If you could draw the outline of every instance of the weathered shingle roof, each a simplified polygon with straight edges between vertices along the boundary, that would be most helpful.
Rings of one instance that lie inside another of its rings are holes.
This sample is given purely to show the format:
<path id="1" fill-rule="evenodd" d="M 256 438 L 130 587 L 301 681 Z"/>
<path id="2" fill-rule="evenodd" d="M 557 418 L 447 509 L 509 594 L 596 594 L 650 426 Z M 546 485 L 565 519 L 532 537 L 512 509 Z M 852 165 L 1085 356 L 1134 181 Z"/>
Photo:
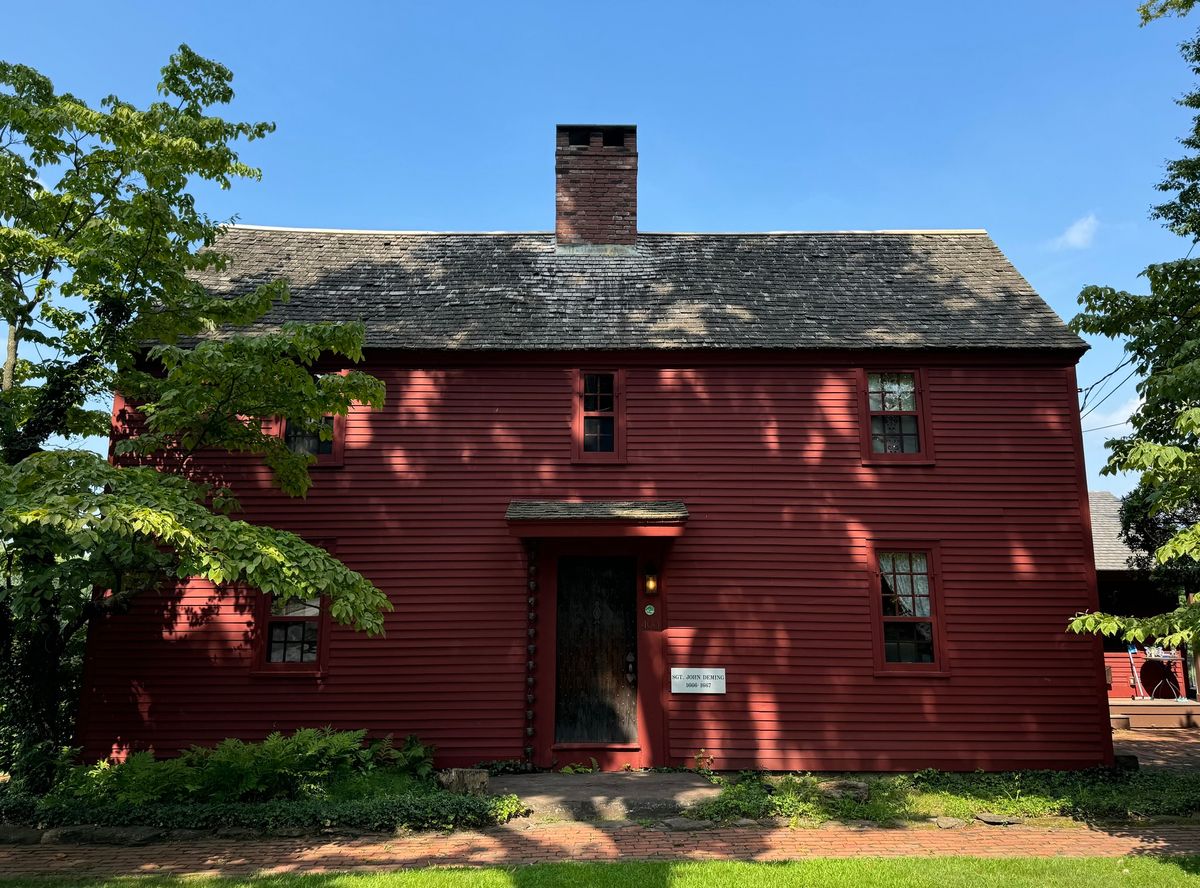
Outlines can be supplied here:
<path id="1" fill-rule="evenodd" d="M 577 502 L 558 500 L 514 500 L 509 503 L 505 518 L 510 521 L 601 520 L 611 520 L 653 522 L 678 522 L 688 519 L 688 511 L 684 502 L 676 500 L 595 501 Z"/>
<path id="2" fill-rule="evenodd" d="M 1126 560 L 1133 554 L 1121 536 L 1120 499 L 1110 492 L 1102 491 L 1089 491 L 1089 501 L 1096 570 L 1108 570 L 1123 571 L 1132 569 Z"/>
<path id="3" fill-rule="evenodd" d="M 267 330 L 285 321 L 360 320 L 366 323 L 368 347 L 476 350 L 622 349 L 1017 348 L 1084 350 L 1084 344 L 1039 297 L 984 232 L 852 232 L 757 234 L 639 234 L 637 246 L 615 250 L 557 249 L 552 233 L 461 234 L 292 230 L 237 226 L 227 229 L 216 247 L 233 259 L 227 269 L 201 278 L 212 291 L 232 295 L 281 276 L 291 281 L 292 301 L 273 310 L 257 327 Z"/>

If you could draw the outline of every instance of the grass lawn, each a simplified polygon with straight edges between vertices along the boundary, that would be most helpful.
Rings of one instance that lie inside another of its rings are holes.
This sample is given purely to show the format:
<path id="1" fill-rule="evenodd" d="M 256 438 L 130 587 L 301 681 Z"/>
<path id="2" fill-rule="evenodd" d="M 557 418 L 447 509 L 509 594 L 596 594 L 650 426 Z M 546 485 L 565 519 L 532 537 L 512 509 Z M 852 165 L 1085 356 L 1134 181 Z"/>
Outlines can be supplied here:
<path id="1" fill-rule="evenodd" d="M 44 878 L 0 881 L 0 886 L 123 888 L 333 888 L 785 888 L 833 888 L 867 886 L 875 888 L 1059 888 L 1143 888 L 1173 888 L 1177 886 L 1200 886 L 1200 858 L 1140 858 L 1116 859 L 1014 859 L 988 860 L 964 858 L 824 859 L 780 864 L 702 863 L 545 864 L 513 869 L 458 869 L 422 870 L 383 874 L 293 875 L 216 879 L 185 878 L 175 879 L 133 877 L 96 881 Z"/>

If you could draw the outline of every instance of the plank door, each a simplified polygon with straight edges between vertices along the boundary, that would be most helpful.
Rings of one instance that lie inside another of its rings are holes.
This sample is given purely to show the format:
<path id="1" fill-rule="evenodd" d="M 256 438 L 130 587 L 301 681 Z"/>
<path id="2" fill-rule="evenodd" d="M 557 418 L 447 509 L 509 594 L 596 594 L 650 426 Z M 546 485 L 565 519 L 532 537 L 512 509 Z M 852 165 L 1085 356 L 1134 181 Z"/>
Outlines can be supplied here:
<path id="1" fill-rule="evenodd" d="M 557 595 L 555 743 L 629 743 L 637 741 L 637 636 L 636 619 L 637 563 L 635 558 L 565 556 L 558 559 Z"/>

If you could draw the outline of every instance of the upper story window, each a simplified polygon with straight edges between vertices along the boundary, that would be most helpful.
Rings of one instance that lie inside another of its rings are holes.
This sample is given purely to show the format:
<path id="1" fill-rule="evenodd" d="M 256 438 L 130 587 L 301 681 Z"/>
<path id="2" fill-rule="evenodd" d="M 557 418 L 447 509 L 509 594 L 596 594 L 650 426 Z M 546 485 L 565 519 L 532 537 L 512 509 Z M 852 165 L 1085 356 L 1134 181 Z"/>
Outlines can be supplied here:
<path id="1" fill-rule="evenodd" d="M 874 453 L 898 454 L 920 452 L 919 417 L 917 407 L 917 388 L 914 373 L 868 373 L 868 396 L 871 424 L 871 448 Z"/>
<path id="2" fill-rule="evenodd" d="M 862 372 L 862 418 L 865 429 L 863 443 L 864 462 L 880 462 L 899 461 L 932 462 L 932 449 L 928 440 L 928 429 L 922 411 L 922 376 L 920 371 L 871 371 Z"/>
<path id="3" fill-rule="evenodd" d="M 615 382 L 613 373 L 584 373 L 583 378 L 583 449 L 585 453 L 613 453 L 616 448 Z"/>
<path id="4" fill-rule="evenodd" d="M 307 454 L 315 456 L 332 455 L 334 451 L 335 435 L 335 417 L 331 415 L 323 418 L 322 422 L 329 430 L 328 438 L 323 437 L 317 429 L 302 429 L 290 420 L 285 423 L 284 438 L 289 449 L 293 452 L 299 454 Z"/>
<path id="5" fill-rule="evenodd" d="M 622 462 L 624 457 L 623 371 L 579 370 L 576 375 L 572 431 L 574 460 L 581 462 Z"/>

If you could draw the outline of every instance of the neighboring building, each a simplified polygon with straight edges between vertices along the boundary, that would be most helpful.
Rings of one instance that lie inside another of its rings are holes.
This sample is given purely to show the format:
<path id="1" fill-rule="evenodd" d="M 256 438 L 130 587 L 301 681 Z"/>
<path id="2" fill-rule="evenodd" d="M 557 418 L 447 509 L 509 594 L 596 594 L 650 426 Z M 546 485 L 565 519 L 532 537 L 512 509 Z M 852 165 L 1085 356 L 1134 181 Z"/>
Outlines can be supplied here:
<path id="1" fill-rule="evenodd" d="M 1189 726 L 1200 722 L 1195 704 L 1177 705 L 1195 693 L 1188 679 L 1187 651 L 1166 651 L 1142 644 L 1131 645 L 1117 638 L 1105 638 L 1104 657 L 1112 723 L 1119 727 L 1166 727 Z M 1169 611 L 1178 606 L 1177 598 L 1158 589 L 1129 564 L 1133 553 L 1121 536 L 1120 499 L 1107 491 L 1090 491 L 1089 496 L 1099 602 L 1101 611 L 1133 616 L 1148 616 Z"/>
<path id="2" fill-rule="evenodd" d="M 388 593 L 395 606 L 382 639 L 333 626 L 320 602 L 276 614 L 258 595 L 193 583 L 92 628 L 85 670 L 81 741 L 91 758 L 147 746 L 167 754 L 189 744 L 327 723 L 432 741 L 442 764 L 528 758 L 541 767 L 595 758 L 605 767 L 691 764 L 702 749 L 717 769 L 1079 768 L 1112 761 L 1100 641 L 1064 631 L 1071 615 L 1097 606 L 1074 368 L 1085 348 L 981 231 L 651 234 L 637 230 L 637 147 L 633 126 L 562 126 L 556 134 L 557 218 L 555 233 L 428 233 L 230 227 L 219 245 L 233 262 L 204 283 L 228 295 L 285 275 L 293 295 L 256 329 L 291 320 L 364 320 L 369 370 L 388 383 L 384 410 L 354 410 L 319 457 L 308 499 L 291 501 L 273 492 L 265 469 L 241 458 L 221 457 L 249 518 L 291 529 L 325 546 Z"/>

